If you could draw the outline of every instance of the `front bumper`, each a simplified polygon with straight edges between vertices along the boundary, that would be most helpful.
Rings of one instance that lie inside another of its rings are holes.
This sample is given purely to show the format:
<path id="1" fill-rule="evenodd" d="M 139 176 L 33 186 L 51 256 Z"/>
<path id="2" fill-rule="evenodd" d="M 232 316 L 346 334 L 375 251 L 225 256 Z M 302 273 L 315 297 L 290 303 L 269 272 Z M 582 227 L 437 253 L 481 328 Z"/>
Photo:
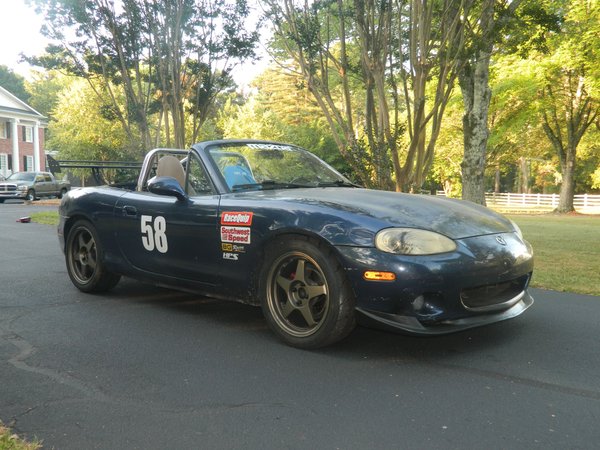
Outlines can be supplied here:
<path id="1" fill-rule="evenodd" d="M 489 235 L 457 240 L 457 251 L 449 253 L 425 256 L 394 255 L 381 252 L 374 248 L 337 247 L 357 299 L 357 309 L 363 317 L 389 328 L 398 329 L 413 334 L 443 334 L 488 324 L 512 318 L 524 312 L 534 302 L 527 290 L 533 269 L 533 257 L 531 247 L 514 233 L 503 233 L 499 235 Z M 367 281 L 363 276 L 366 270 L 393 272 L 397 278 L 393 281 Z"/>
<path id="2" fill-rule="evenodd" d="M 0 191 L 0 199 L 25 199 L 27 196 L 27 192 L 18 191 L 14 191 L 4 192 Z"/>
<path id="3" fill-rule="evenodd" d="M 479 315 L 450 320 L 441 320 L 432 325 L 426 325 L 413 316 L 404 316 L 366 310 L 362 308 L 357 308 L 357 311 L 365 318 L 366 322 L 391 331 L 395 331 L 400 330 L 408 334 L 421 335 L 436 335 L 447 334 L 494 323 L 513 318 L 521 314 L 526 310 L 534 303 L 534 299 L 529 293 L 525 291 L 519 301 L 509 308 L 501 312 L 491 314 Z"/>

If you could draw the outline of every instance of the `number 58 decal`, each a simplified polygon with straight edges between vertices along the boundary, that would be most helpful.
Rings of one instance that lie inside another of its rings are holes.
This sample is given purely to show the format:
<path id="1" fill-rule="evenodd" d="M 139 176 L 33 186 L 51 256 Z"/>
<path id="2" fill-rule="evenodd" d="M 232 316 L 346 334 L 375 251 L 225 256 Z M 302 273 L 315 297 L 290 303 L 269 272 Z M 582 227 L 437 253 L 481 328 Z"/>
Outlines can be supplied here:
<path id="1" fill-rule="evenodd" d="M 161 253 L 166 253 L 168 250 L 168 243 L 166 233 L 166 219 L 162 216 L 156 216 L 153 221 L 153 216 L 143 215 L 141 217 L 141 225 L 142 241 L 144 248 L 148 251 L 152 251 L 155 249 Z"/>

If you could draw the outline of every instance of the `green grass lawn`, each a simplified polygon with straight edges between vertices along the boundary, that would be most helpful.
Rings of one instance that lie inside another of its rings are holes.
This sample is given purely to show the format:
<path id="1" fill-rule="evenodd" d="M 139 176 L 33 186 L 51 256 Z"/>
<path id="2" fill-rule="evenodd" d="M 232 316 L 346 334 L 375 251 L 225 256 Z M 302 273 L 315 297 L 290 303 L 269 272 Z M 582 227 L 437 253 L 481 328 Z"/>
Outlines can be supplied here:
<path id="1" fill-rule="evenodd" d="M 532 286 L 560 291 L 564 291 L 596 295 L 600 295 L 600 216 L 540 214 L 536 215 L 514 215 L 510 216 L 521 228 L 525 237 L 533 246 L 535 258 L 535 266 Z M 58 214 L 54 212 L 40 212 L 31 215 L 33 221 L 53 225 L 58 224 Z"/>
<path id="2" fill-rule="evenodd" d="M 545 214 L 547 215 L 516 215 L 510 216 L 521 228 L 525 238 L 533 245 L 535 260 L 535 265 L 532 286 L 560 291 L 576 292 L 586 294 L 600 295 L 600 216 Z"/>

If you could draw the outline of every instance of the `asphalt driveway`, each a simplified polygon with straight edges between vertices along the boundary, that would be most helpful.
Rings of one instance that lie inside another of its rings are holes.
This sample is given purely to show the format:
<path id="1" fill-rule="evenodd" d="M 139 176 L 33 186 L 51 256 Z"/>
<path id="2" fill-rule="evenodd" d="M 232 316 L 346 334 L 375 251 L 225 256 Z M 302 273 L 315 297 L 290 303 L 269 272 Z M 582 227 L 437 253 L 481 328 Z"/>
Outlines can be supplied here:
<path id="1" fill-rule="evenodd" d="M 269 332 L 259 309 L 160 289 L 125 279 L 108 295 L 86 295 L 76 290 L 69 281 L 53 226 L 17 223 L 16 219 L 54 206 L 0 204 L 0 419 L 21 434 L 42 439 L 47 449 L 153 449 L 242 448 L 246 449 L 485 448 L 597 448 L 600 437 L 600 353 L 597 346 L 600 333 L 600 298 L 535 290 L 536 304 L 522 316 L 510 321 L 445 337 L 413 338 L 360 327 L 341 343 L 316 353 L 285 347 Z"/>

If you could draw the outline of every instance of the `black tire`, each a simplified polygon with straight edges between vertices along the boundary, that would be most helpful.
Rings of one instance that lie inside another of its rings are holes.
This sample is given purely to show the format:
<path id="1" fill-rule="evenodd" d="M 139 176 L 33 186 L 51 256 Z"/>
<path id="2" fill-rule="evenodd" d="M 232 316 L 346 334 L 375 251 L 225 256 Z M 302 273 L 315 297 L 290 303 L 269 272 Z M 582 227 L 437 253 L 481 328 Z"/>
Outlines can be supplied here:
<path id="1" fill-rule="evenodd" d="M 96 231 L 92 224 L 86 220 L 78 220 L 70 230 L 67 237 L 66 246 L 66 263 L 69 276 L 73 284 L 79 289 L 84 292 L 104 292 L 113 288 L 120 281 L 120 275 L 111 272 L 106 269 L 103 259 L 103 250 Z"/>
<path id="2" fill-rule="evenodd" d="M 34 189 L 29 189 L 26 195 L 25 200 L 28 201 L 34 201 L 36 198 L 36 194 Z"/>
<path id="3" fill-rule="evenodd" d="M 266 249 L 264 263 L 260 274 L 259 283 L 262 309 L 269 326 L 283 341 L 292 346 L 305 349 L 313 349 L 329 345 L 346 337 L 355 328 L 355 298 L 342 268 L 331 251 L 324 245 L 298 236 L 296 237 L 279 238 Z"/>
<path id="4" fill-rule="evenodd" d="M 61 198 L 67 193 L 67 189 L 66 188 L 62 188 L 59 193 L 58 196 L 59 199 L 63 199 Z"/>
<path id="5" fill-rule="evenodd" d="M 5 199 L 4 198 L 0 198 L 0 204 L 4 203 Z"/>

